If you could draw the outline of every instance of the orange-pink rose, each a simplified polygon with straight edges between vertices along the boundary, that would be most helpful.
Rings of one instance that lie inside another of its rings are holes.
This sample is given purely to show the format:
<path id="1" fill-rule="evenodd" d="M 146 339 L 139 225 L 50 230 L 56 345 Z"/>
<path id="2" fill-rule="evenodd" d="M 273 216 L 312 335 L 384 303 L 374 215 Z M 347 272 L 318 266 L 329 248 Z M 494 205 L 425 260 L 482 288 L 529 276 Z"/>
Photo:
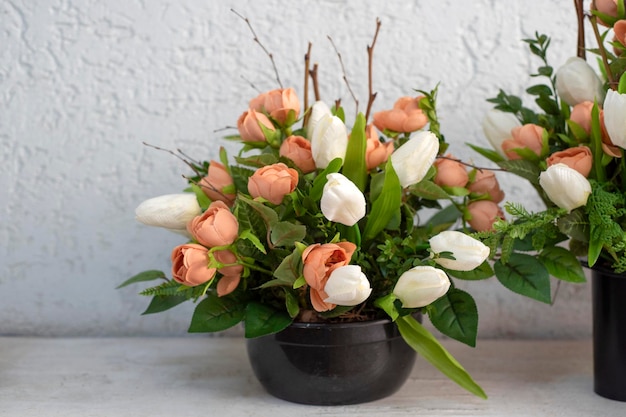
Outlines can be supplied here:
<path id="1" fill-rule="evenodd" d="M 248 179 L 248 190 L 252 198 L 261 197 L 276 205 L 280 204 L 283 200 L 284 196 L 294 191 L 298 182 L 298 172 L 294 169 L 288 167 L 283 163 L 278 163 L 266 166 L 259 169 Z"/>
<path id="2" fill-rule="evenodd" d="M 222 200 L 230 206 L 234 203 L 235 195 L 234 193 L 224 193 L 223 190 L 226 187 L 232 187 L 234 184 L 233 180 L 231 176 L 224 165 L 216 161 L 211 160 L 209 166 L 207 176 L 201 179 L 199 185 L 203 191 L 212 201 Z"/>
<path id="3" fill-rule="evenodd" d="M 615 39 L 620 42 L 623 46 L 626 46 L 626 20 L 619 20 L 614 24 L 613 28 L 615 36 Z"/>
<path id="4" fill-rule="evenodd" d="M 231 212 L 228 206 L 223 201 L 213 201 L 203 214 L 192 219 L 187 225 L 187 229 L 192 236 L 201 244 L 210 247 L 222 246 L 232 244 L 238 236 L 238 222 L 235 216 Z"/>
<path id="5" fill-rule="evenodd" d="M 473 229 L 477 231 L 488 231 L 493 229 L 493 224 L 498 220 L 504 218 L 504 215 L 500 207 L 495 202 L 488 200 L 479 200 L 469 204 L 467 208 L 471 216 L 468 222 Z"/>
<path id="6" fill-rule="evenodd" d="M 237 122 L 237 128 L 243 141 L 250 142 L 259 142 L 266 141 L 266 138 L 261 127 L 261 125 L 272 131 L 276 130 L 274 126 L 267 116 L 260 112 L 250 109 L 249 109 L 240 116 Z"/>
<path id="7" fill-rule="evenodd" d="M 468 187 L 468 191 L 479 194 L 488 194 L 491 201 L 498 203 L 502 201 L 505 195 L 501 188 L 494 172 L 490 170 L 483 169 L 481 170 L 477 170 L 473 182 Z"/>
<path id="8" fill-rule="evenodd" d="M 434 181 L 437 185 L 451 187 L 464 187 L 470 178 L 464 165 L 457 161 L 449 158 L 454 158 L 450 153 L 444 158 L 439 158 L 433 163 L 437 170 Z"/>
<path id="9" fill-rule="evenodd" d="M 172 275 L 174 280 L 184 285 L 191 286 L 196 286 L 205 283 L 214 277 L 216 272 L 216 268 L 208 268 L 208 249 L 198 244 L 184 244 L 174 248 L 171 254 L 172 268 Z"/>
<path id="10" fill-rule="evenodd" d="M 219 297 L 227 295 L 233 292 L 237 287 L 241 279 L 241 275 L 243 271 L 243 266 L 238 264 L 236 255 L 231 250 L 220 250 L 213 253 L 215 260 L 224 265 L 223 267 L 218 269 L 218 272 L 223 275 L 217 283 L 217 293 Z"/>
<path id="11" fill-rule="evenodd" d="M 558 163 L 562 163 L 575 170 L 585 177 L 588 177 L 592 167 L 593 159 L 591 151 L 587 146 L 580 146 L 576 147 L 570 148 L 561 151 L 554 152 L 546 161 L 549 167 Z"/>
<path id="12" fill-rule="evenodd" d="M 379 130 L 384 131 L 385 129 L 396 132 L 405 133 L 417 131 L 425 126 L 428 122 L 428 118 L 419 107 L 419 102 L 424 96 L 414 97 L 405 96 L 397 100 L 391 110 L 387 110 L 374 113 L 373 118 L 373 123 Z"/>
<path id="13" fill-rule="evenodd" d="M 601 13 L 608 15 L 612 17 L 617 17 L 618 13 L 617 0 L 592 0 L 591 5 L 591 9 L 599 11 Z M 606 26 L 609 26 L 605 22 L 598 18 L 598 22 Z"/>
<path id="14" fill-rule="evenodd" d="M 259 112 L 264 112 L 279 123 L 280 125 L 291 124 L 298 118 L 300 111 L 300 102 L 293 88 L 277 89 L 261 94 L 250 101 L 249 106 L 250 108 Z M 289 117 L 290 112 L 292 112 L 292 116 Z"/>
<path id="15" fill-rule="evenodd" d="M 573 107 L 570 115 L 570 119 L 577 124 L 583 128 L 588 135 L 591 131 L 592 115 L 592 110 L 594 103 L 590 101 L 584 101 L 577 104 Z"/>
<path id="16" fill-rule="evenodd" d="M 513 149 L 528 148 L 537 155 L 541 155 L 543 143 L 542 137 L 545 130 L 543 127 L 533 124 L 527 124 L 513 128 L 511 132 L 512 138 L 505 140 L 501 145 L 503 150 L 509 159 L 523 159 L 520 155 L 513 151 Z"/>
<path id="17" fill-rule="evenodd" d="M 308 246 L 302 254 L 303 268 L 303 274 L 306 281 L 310 288 L 310 297 L 313 308 L 317 311 L 327 311 L 333 309 L 335 304 L 323 302 L 328 296 L 324 291 L 325 286 L 331 273 L 337 268 L 348 265 L 357 246 L 350 242 L 340 242 L 335 244 L 331 243 L 325 244 L 315 244 Z"/>
<path id="18" fill-rule="evenodd" d="M 386 142 L 385 143 L 381 142 L 375 127 L 373 124 L 369 124 L 366 128 L 366 149 L 365 156 L 367 169 L 371 170 L 383 163 L 385 163 L 394 150 L 394 145 L 392 141 Z"/>
<path id="19" fill-rule="evenodd" d="M 282 156 L 291 159 L 296 166 L 305 174 L 315 171 L 316 166 L 312 156 L 311 143 L 305 137 L 292 135 L 286 138 L 281 145 L 279 152 L 280 156 Z"/>

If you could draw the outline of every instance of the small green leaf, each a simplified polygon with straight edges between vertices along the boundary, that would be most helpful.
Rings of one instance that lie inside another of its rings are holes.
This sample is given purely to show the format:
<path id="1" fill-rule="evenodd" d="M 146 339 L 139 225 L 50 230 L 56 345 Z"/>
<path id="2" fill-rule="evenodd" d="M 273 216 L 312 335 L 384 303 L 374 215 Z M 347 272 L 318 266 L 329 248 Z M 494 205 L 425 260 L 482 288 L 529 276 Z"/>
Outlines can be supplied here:
<path id="1" fill-rule="evenodd" d="M 489 263 L 486 261 L 475 269 L 468 271 L 463 271 L 445 270 L 447 274 L 456 278 L 464 280 L 482 280 L 487 279 L 493 276 L 494 272 L 492 268 Z"/>
<path id="2" fill-rule="evenodd" d="M 288 314 L 292 318 L 297 317 L 300 311 L 300 309 L 297 297 L 292 292 L 285 288 L 285 302 Z"/>
<path id="3" fill-rule="evenodd" d="M 306 227 L 300 224 L 296 224 L 286 221 L 281 222 L 277 222 L 270 225 L 270 239 L 273 245 L 277 247 L 294 247 L 295 242 L 304 240 L 306 233 Z"/>
<path id="4" fill-rule="evenodd" d="M 386 227 L 392 218 L 397 214 L 402 202 L 402 188 L 398 177 L 391 163 L 391 158 L 386 163 L 384 184 L 380 196 L 374 202 L 365 228 L 364 239 L 369 240 L 373 238 Z"/>
<path id="5" fill-rule="evenodd" d="M 342 166 L 343 162 L 342 158 L 334 158 L 328 165 L 324 170 L 317 175 L 313 183 L 313 186 L 310 192 L 309 196 L 314 202 L 318 202 L 321 198 L 323 193 L 323 189 L 327 181 L 327 174 L 339 172 Z"/>
<path id="6" fill-rule="evenodd" d="M 247 305 L 245 312 L 245 338 L 253 338 L 275 333 L 279 332 L 289 326 L 292 322 L 292 318 L 283 312 L 275 310 L 267 305 L 255 302 L 252 302 Z"/>
<path id="7" fill-rule="evenodd" d="M 542 84 L 538 84 L 540 85 L 535 85 L 530 87 L 526 89 L 526 92 L 531 95 L 535 95 L 537 96 L 544 95 L 548 96 L 552 95 L 552 91 L 550 87 L 546 85 Z"/>
<path id="8" fill-rule="evenodd" d="M 456 222 L 460 218 L 462 214 L 454 204 L 450 204 L 450 205 L 440 210 L 429 219 L 426 224 L 430 225 L 431 227 L 443 224 L 452 224 Z"/>
<path id="9" fill-rule="evenodd" d="M 234 297 L 224 296 L 226 297 L 219 297 L 214 293 L 209 293 L 207 297 L 198 304 L 193 314 L 191 323 L 188 330 L 190 333 L 205 332 L 215 332 L 225 330 L 235 325 L 244 319 L 246 310 L 246 303 Z"/>
<path id="10" fill-rule="evenodd" d="M 399 316 L 399 314 L 395 306 L 395 302 L 397 298 L 393 293 L 391 293 L 383 297 L 376 299 L 374 303 L 376 307 L 380 308 L 393 320 L 391 321 L 396 321 Z"/>
<path id="11" fill-rule="evenodd" d="M 448 293 L 431 304 L 429 316 L 434 326 L 441 332 L 446 335 L 470 346 L 475 348 L 478 323 L 478 314 L 476 304 L 471 295 L 464 291 L 455 288 L 449 290 Z"/>
<path id="12" fill-rule="evenodd" d="M 162 312 L 170 309 L 180 304 L 189 299 L 189 297 L 180 295 L 158 295 L 153 297 L 149 305 L 142 315 L 152 314 Z"/>
<path id="13" fill-rule="evenodd" d="M 492 149 L 483 148 L 472 144 L 470 143 L 466 143 L 467 147 L 468 146 L 475 151 L 488 159 L 493 162 L 498 163 L 498 162 L 505 161 L 506 159 L 496 151 Z"/>
<path id="14" fill-rule="evenodd" d="M 527 160 L 522 159 L 518 160 L 508 160 L 499 162 L 498 165 L 502 168 L 519 176 L 528 180 L 533 184 L 538 185 L 539 181 L 538 179 L 541 171 L 537 164 Z"/>
<path id="15" fill-rule="evenodd" d="M 258 237 L 252 233 L 254 232 L 248 229 L 243 231 L 239 234 L 239 239 L 247 240 L 251 242 L 258 250 L 264 254 L 266 254 L 267 253 L 265 248 Z"/>
<path id="16" fill-rule="evenodd" d="M 513 252 L 505 265 L 501 260 L 497 260 L 494 265 L 494 270 L 497 278 L 504 286 L 512 291 L 548 304 L 551 302 L 550 283 L 549 273 L 540 261 L 533 256 Z"/>
<path id="17" fill-rule="evenodd" d="M 367 179 L 367 170 L 365 154 L 367 141 L 365 133 L 366 125 L 366 121 L 363 114 L 359 113 L 354 123 L 348 144 L 342 171 L 343 175 L 353 182 L 361 191 L 365 190 Z"/>
<path id="18" fill-rule="evenodd" d="M 577 283 L 581 283 L 586 281 L 583 269 L 578 259 L 569 251 L 563 247 L 553 246 L 544 249 L 539 255 L 539 259 L 544 265 L 552 276 L 565 281 Z"/>
<path id="19" fill-rule="evenodd" d="M 293 289 L 297 289 L 307 284 L 305 279 L 304 276 L 300 276 L 294 281 L 293 285 Z"/>
<path id="20" fill-rule="evenodd" d="M 167 279 L 165 274 L 161 271 L 155 270 L 147 270 L 135 275 L 115 288 L 118 289 L 134 283 L 141 282 L 150 281 L 160 279 Z"/>
<path id="21" fill-rule="evenodd" d="M 284 258 L 274 272 L 274 277 L 279 280 L 291 286 L 298 278 L 301 274 L 300 271 L 302 263 L 301 258 L 297 250 Z"/>
<path id="22" fill-rule="evenodd" d="M 208 208 L 211 203 L 211 201 L 209 197 L 205 194 L 201 187 L 196 184 L 191 184 L 190 186 L 192 190 L 196 196 L 199 206 L 204 210 Z"/>
<path id="23" fill-rule="evenodd" d="M 411 187 L 411 193 L 421 198 L 431 200 L 446 199 L 450 199 L 450 196 L 443 188 L 431 181 L 423 180 Z"/>
<path id="24" fill-rule="evenodd" d="M 274 154 L 270 153 L 262 153 L 253 156 L 247 157 L 235 157 L 235 159 L 238 163 L 242 165 L 260 168 L 265 166 L 274 164 L 278 162 L 278 158 Z"/>

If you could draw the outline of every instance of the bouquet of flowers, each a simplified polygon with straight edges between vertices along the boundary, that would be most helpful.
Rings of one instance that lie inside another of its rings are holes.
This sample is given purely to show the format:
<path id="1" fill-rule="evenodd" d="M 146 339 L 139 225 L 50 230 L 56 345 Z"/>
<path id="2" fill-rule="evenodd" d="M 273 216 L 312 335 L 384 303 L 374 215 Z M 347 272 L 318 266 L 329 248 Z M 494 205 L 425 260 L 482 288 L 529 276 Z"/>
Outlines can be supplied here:
<path id="1" fill-rule="evenodd" d="M 453 279 L 483 279 L 492 276 L 488 247 L 470 235 L 470 230 L 490 230 L 500 211 L 498 204 L 504 197 L 493 172 L 469 166 L 445 153 L 448 146 L 439 130 L 436 108 L 437 89 L 398 99 L 393 108 L 368 115 L 375 97 L 371 91 L 366 114 L 358 113 L 347 129 L 345 113 L 338 101 L 332 107 L 318 99 L 309 107 L 306 84 L 303 105 L 293 88 L 277 88 L 254 97 L 237 121 L 238 134 L 227 138 L 241 144 L 240 152 L 231 159 L 222 147 L 218 160 L 202 161 L 184 160 L 193 171 L 186 193 L 161 196 L 142 202 L 135 211 L 139 222 L 162 227 L 186 236 L 189 240 L 171 250 L 172 278 L 160 271 L 147 271 L 136 275 L 120 286 L 157 279 L 163 282 L 141 292 L 153 298 L 145 313 L 158 313 L 188 300 L 198 302 L 190 324 L 189 332 L 216 332 L 243 322 L 246 337 L 256 337 L 281 331 L 295 321 L 354 321 L 388 317 L 396 322 L 405 341 L 451 379 L 478 396 L 486 395 L 461 366 L 415 317 L 415 313 L 425 313 L 439 332 L 474 347 L 478 320 L 477 306 L 470 294 L 455 287 Z M 318 92 L 316 75 L 305 59 L 305 68 Z M 423 222 L 423 211 L 433 216 Z"/>
<path id="2" fill-rule="evenodd" d="M 584 258 L 589 266 L 602 266 L 618 272 L 626 272 L 626 167 L 624 157 L 626 137 L 626 19 L 624 0 L 593 0 L 586 12 L 581 0 L 574 0 L 579 24 L 577 54 L 555 71 L 548 61 L 547 54 L 550 40 L 546 35 L 536 34 L 535 39 L 525 39 L 531 53 L 539 58 L 540 65 L 532 77 L 545 80 L 528 88 L 526 92 L 535 98 L 536 109 L 526 108 L 520 98 L 502 91 L 489 101 L 496 105 L 485 118 L 483 126 L 485 134 L 496 150 L 472 147 L 504 169 L 530 181 L 547 207 L 543 212 L 531 213 L 518 204 L 507 204 L 506 209 L 514 218 L 511 222 L 501 221 L 495 223 L 492 231 L 482 235 L 483 241 L 493 249 L 501 247 L 499 263 L 512 265 L 524 273 L 529 296 L 550 302 L 549 274 L 566 281 L 581 282 L 585 280 L 579 258 Z M 589 22 L 598 44 L 596 48 L 585 50 L 585 21 Z M 586 61 L 586 52 L 593 54 L 599 63 L 599 76 Z M 569 251 L 561 246 L 564 241 L 569 241 Z M 536 256 L 525 253 L 534 250 Z"/>

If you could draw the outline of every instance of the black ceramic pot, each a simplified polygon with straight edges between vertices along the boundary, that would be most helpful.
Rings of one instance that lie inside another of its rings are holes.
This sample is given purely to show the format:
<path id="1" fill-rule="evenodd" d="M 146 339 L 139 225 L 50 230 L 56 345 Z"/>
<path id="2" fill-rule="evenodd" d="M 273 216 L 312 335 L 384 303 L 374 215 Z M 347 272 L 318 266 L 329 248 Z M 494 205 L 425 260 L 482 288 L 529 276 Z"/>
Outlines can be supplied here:
<path id="1" fill-rule="evenodd" d="M 411 373 L 416 356 L 415 351 L 407 345 L 400 335 L 396 325 L 388 320 L 336 324 L 317 323 L 295 323 L 280 333 L 247 340 L 247 350 L 252 368 L 258 380 L 271 395 L 291 402 L 316 405 L 341 405 L 368 402 L 391 395 L 401 387 Z"/>
<path id="2" fill-rule="evenodd" d="M 594 389 L 597 394 L 613 400 L 626 401 L 626 274 L 616 274 L 609 270 L 593 267 L 592 272 L 593 337 L 594 373 Z"/>

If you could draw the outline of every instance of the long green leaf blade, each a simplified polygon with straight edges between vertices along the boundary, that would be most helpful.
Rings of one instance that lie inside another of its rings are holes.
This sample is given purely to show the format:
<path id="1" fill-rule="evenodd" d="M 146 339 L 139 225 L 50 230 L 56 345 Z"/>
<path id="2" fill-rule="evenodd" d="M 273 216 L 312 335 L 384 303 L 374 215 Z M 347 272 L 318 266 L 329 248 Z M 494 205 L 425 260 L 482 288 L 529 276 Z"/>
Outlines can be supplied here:
<path id="1" fill-rule="evenodd" d="M 385 176 L 382 191 L 378 198 L 374 201 L 371 212 L 369 215 L 364 234 L 365 240 L 369 240 L 373 238 L 384 229 L 400 208 L 402 200 L 402 187 L 398 177 L 391 163 L 388 159 L 385 170 Z"/>
<path id="2" fill-rule="evenodd" d="M 366 134 L 365 136 L 366 121 L 363 114 L 359 112 L 353 126 L 347 148 L 342 173 L 356 185 L 361 191 L 365 191 L 367 176 L 367 170 L 365 154 L 366 148 Z"/>

